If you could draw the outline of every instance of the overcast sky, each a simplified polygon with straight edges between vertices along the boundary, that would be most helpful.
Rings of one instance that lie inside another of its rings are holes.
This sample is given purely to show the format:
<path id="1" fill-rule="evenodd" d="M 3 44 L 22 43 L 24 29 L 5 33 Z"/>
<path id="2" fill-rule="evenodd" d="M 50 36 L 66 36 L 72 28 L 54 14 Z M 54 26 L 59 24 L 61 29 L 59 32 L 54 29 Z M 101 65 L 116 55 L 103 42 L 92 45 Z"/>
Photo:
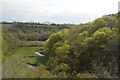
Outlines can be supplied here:
<path id="1" fill-rule="evenodd" d="M 48 21 L 56 23 L 72 23 L 76 24 L 85 23 L 92 21 L 97 18 L 102 17 L 102 15 L 112 14 L 113 13 L 117 13 L 118 11 L 118 1 L 120 0 L 9 0 L 9 3 L 8 0 L 0 0 L 0 9 L 2 9 L 2 21 L 28 21 L 41 22 Z"/>

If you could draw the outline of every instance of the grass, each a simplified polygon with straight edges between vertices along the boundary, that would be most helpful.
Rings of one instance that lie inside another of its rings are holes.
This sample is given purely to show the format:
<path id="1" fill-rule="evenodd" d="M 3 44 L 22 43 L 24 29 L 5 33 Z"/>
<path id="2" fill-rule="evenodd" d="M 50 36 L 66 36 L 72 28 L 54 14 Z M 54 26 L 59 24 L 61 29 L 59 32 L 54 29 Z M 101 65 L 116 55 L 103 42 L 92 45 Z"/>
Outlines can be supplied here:
<path id="1" fill-rule="evenodd" d="M 14 24 L 2 24 L 2 30 L 4 31 L 8 31 L 8 29 Z"/>
<path id="2" fill-rule="evenodd" d="M 28 56 L 37 56 L 39 55 L 33 53 L 41 48 L 39 47 L 19 47 L 14 50 L 14 54 L 18 54 L 19 57 L 19 55 Z"/>
<path id="3" fill-rule="evenodd" d="M 40 56 L 34 53 L 34 52 L 44 47 L 39 48 L 41 47 L 19 47 L 15 49 L 13 53 L 15 54 L 15 56 L 19 58 L 20 60 L 20 58 L 24 60 L 26 62 L 28 62 L 34 64 L 45 64 L 46 60 L 47 62 L 47 57 L 46 56 L 42 57 L 34 58 L 27 57 L 30 56 Z"/>

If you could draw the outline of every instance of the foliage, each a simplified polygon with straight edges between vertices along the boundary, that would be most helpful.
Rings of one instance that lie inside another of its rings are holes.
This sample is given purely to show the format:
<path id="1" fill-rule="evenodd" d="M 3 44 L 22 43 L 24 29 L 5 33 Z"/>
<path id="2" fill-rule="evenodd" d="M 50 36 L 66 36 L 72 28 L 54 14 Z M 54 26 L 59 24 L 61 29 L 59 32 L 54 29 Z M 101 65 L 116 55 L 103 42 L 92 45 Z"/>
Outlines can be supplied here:
<path id="1" fill-rule="evenodd" d="M 20 40 L 35 41 L 43 41 L 47 40 L 50 36 L 51 35 L 56 32 L 57 32 L 62 29 L 68 29 L 70 28 L 64 25 L 39 25 L 41 24 L 37 25 L 32 25 L 25 23 L 13 23 L 12 27 L 8 29 L 8 31 L 13 33 L 16 34 L 17 34 L 17 36 Z"/>
<path id="2" fill-rule="evenodd" d="M 116 27 L 117 17 L 114 15 L 110 15 L 97 19 L 92 22 L 84 24 L 81 24 L 70 29 L 65 33 L 61 31 L 54 34 L 50 36 L 50 37 L 46 42 L 46 52 L 47 52 L 49 57 L 48 64 L 50 71 L 52 71 L 52 72 L 60 77 L 58 74 L 62 72 L 61 68 L 58 66 L 63 63 L 67 65 L 69 67 L 66 67 L 63 74 L 67 74 L 66 78 L 67 77 L 84 77 L 88 74 L 84 74 L 83 75 L 80 73 L 86 73 L 86 71 L 91 71 L 91 70 L 95 64 L 96 63 L 91 64 L 91 62 L 95 60 L 96 61 L 102 60 L 102 57 L 105 56 L 105 57 L 102 63 L 103 64 L 102 66 L 100 65 L 99 64 L 99 68 L 102 69 L 100 74 L 97 73 L 99 72 L 94 72 L 93 74 L 98 74 L 94 76 L 92 76 L 91 72 L 90 74 L 88 73 L 89 78 L 90 77 L 95 77 L 97 76 L 102 77 L 104 78 L 109 76 L 99 76 L 103 73 L 106 73 L 107 70 L 111 71 L 114 70 L 114 74 L 117 74 L 116 70 L 113 69 L 117 66 L 117 63 L 114 62 L 111 64 L 115 66 L 109 66 L 109 68 L 107 68 L 108 65 L 111 61 L 116 60 L 117 60 L 117 53 L 118 55 L 117 48 L 118 50 L 116 43 L 117 45 L 117 41 L 116 41 L 118 38 L 117 34 L 118 30 L 117 25 Z M 114 75 L 110 75 L 109 77 L 115 77 Z M 97 65 L 94 69 L 97 71 L 96 67 L 97 68 L 98 67 Z M 112 74 L 112 72 L 107 72 L 110 74 Z M 109 45 L 114 45 L 114 47 Z M 63 77 L 62 75 L 61 77 Z"/>
<path id="3" fill-rule="evenodd" d="M 118 60 L 118 47 L 120 46 L 118 43 L 119 38 L 120 38 L 118 34 L 118 29 L 119 25 L 118 20 L 119 19 L 118 14 L 113 14 L 109 15 L 106 15 L 91 22 L 84 24 L 77 25 L 71 28 L 65 25 L 57 25 L 53 24 L 49 25 L 43 24 L 38 24 L 18 23 L 13 23 L 12 26 L 5 30 L 8 30 L 8 34 L 4 32 L 3 37 L 3 58 L 6 58 L 8 54 L 9 55 L 13 56 L 18 55 L 20 56 L 15 57 L 10 60 L 11 62 L 14 61 L 19 60 L 15 58 L 18 58 L 21 60 L 36 64 L 39 64 L 38 68 L 34 70 L 30 69 L 30 70 L 27 68 L 26 70 L 24 69 L 20 71 L 22 71 L 26 72 L 23 76 L 27 76 L 33 78 L 37 77 L 38 78 L 46 78 L 44 77 L 51 78 L 57 78 L 55 77 L 62 78 L 115 78 L 118 76 L 117 73 L 118 68 L 116 67 L 118 66 L 116 61 Z M 40 50 L 41 53 L 45 54 L 45 57 L 37 59 L 31 59 L 26 56 L 32 55 L 35 56 L 33 53 L 35 49 L 35 46 L 43 46 L 44 42 L 40 42 L 40 41 L 44 41 L 46 40 L 45 44 L 45 48 L 41 48 L 39 47 L 36 49 Z M 22 46 L 32 46 L 29 49 Z M 13 70 L 13 74 L 15 74 L 14 68 Z M 10 53 L 15 50 L 16 50 L 14 53 Z M 30 72 L 27 73 L 27 71 L 28 69 Z M 17 49 L 20 51 L 18 53 Z M 18 70 L 21 69 L 20 66 Z M 5 75 L 8 72 L 6 71 Z M 21 47 L 19 48 L 15 48 L 17 47 Z M 17 76 L 12 76 L 15 77 Z"/>

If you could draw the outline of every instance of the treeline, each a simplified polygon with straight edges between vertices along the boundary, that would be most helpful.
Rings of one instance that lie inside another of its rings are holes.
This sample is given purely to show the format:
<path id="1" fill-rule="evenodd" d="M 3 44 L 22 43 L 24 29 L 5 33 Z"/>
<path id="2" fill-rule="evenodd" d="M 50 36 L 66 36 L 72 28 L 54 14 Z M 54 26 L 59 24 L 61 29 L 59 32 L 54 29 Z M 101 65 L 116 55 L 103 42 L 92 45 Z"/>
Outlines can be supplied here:
<path id="1" fill-rule="evenodd" d="M 38 22 L 21 22 L 17 21 L 19 22 L 15 21 L 11 22 L 4 21 L 0 22 L 0 23 L 5 24 L 7 24 L 20 23 L 33 25 L 48 25 L 61 26 L 59 25 L 66 26 L 74 26 L 76 24 L 66 23 L 62 24 L 50 23 L 49 21 L 47 22 L 42 23 Z"/>
<path id="2" fill-rule="evenodd" d="M 13 26 L 9 29 L 9 33 L 10 32 L 17 34 L 16 36 L 21 40 L 34 41 L 44 41 L 48 39 L 50 35 L 62 29 L 69 28 L 71 28 L 65 25 L 56 25 L 58 26 L 50 25 L 32 25 L 21 23 L 14 23 Z"/>
<path id="3" fill-rule="evenodd" d="M 46 45 L 46 52 L 48 55 L 49 59 L 47 63 L 48 69 L 52 74 L 57 75 L 57 77 L 62 78 L 71 78 L 69 77 L 76 78 L 113 78 L 118 77 L 117 73 L 118 69 L 117 60 L 118 62 L 118 45 L 119 47 L 118 42 L 118 18 L 119 20 L 118 14 L 113 14 L 109 15 L 106 15 L 93 21 L 86 24 L 81 24 L 77 26 L 75 26 L 70 29 L 66 29 L 53 34 L 50 37 L 46 42 L 45 47 Z"/>

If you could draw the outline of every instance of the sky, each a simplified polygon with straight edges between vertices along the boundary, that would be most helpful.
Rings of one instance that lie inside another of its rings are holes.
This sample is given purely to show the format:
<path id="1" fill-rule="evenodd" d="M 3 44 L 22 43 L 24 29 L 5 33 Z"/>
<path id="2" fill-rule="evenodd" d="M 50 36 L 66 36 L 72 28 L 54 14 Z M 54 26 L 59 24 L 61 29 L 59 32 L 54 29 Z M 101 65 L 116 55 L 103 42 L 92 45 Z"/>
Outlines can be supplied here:
<path id="1" fill-rule="evenodd" d="M 94 20 L 103 16 L 104 15 L 106 15 L 116 13 L 118 12 L 118 4 L 119 0 L 0 0 L 0 15 L 2 15 L 2 21 L 21 21 L 26 22 L 31 21 L 36 22 L 40 22 L 42 23 L 46 21 L 50 21 L 52 23 L 68 23 L 77 24 L 90 22 Z"/>

